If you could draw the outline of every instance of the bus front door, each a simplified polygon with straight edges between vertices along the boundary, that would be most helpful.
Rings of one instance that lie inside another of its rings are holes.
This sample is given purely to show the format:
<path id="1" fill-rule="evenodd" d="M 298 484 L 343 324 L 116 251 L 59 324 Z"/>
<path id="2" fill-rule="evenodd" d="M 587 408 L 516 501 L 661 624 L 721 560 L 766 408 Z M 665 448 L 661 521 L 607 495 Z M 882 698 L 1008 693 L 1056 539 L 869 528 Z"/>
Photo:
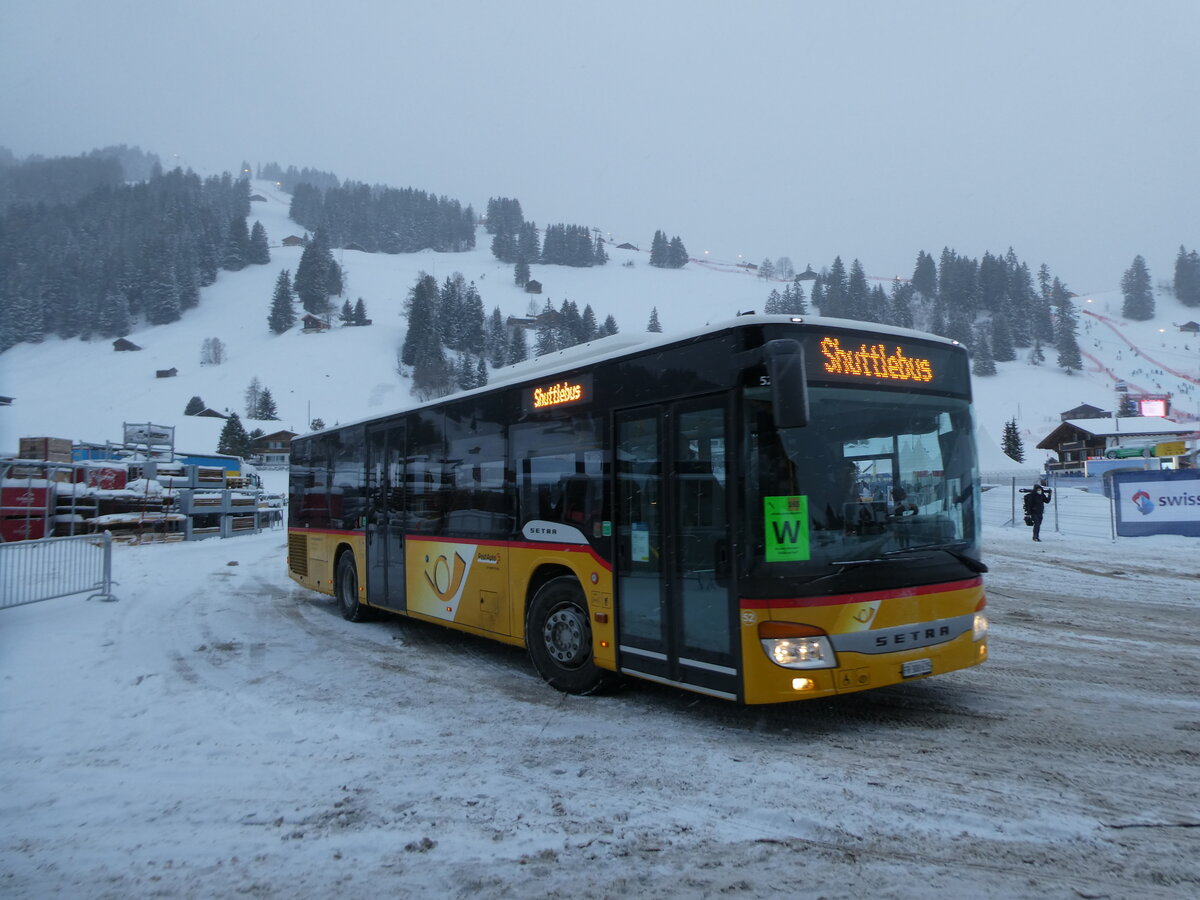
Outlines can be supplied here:
<path id="1" fill-rule="evenodd" d="M 393 423 L 368 431 L 369 506 L 366 531 L 367 573 L 367 601 L 372 605 L 400 611 L 406 610 L 404 571 L 404 486 L 405 432 L 403 423 Z"/>
<path id="2" fill-rule="evenodd" d="M 683 401 L 619 412 L 616 417 L 616 522 L 618 545 L 616 568 L 620 669 L 628 673 L 735 700 L 740 692 L 731 577 L 729 497 L 733 490 L 726 459 L 728 410 L 724 400 Z"/>

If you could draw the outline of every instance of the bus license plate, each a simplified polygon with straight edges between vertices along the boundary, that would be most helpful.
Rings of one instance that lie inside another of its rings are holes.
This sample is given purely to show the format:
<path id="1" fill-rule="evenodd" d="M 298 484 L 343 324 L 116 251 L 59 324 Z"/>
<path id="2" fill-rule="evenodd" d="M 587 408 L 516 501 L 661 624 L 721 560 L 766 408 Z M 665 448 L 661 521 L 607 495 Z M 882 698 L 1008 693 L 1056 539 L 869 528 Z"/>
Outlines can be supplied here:
<path id="1" fill-rule="evenodd" d="M 921 675 L 926 675 L 932 673 L 932 661 L 928 658 L 909 661 L 902 664 L 902 676 L 906 678 Z"/>

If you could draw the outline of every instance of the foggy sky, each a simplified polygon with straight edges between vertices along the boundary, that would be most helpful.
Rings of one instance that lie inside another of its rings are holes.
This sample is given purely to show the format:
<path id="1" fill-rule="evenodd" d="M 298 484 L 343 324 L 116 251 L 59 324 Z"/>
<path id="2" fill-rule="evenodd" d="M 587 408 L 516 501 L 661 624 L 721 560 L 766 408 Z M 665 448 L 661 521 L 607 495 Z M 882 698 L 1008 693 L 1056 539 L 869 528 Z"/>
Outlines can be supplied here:
<path id="1" fill-rule="evenodd" d="M 647 247 L 655 230 L 682 237 L 691 255 L 756 261 L 787 255 L 800 268 L 859 258 L 871 275 L 910 275 L 918 250 L 1004 253 L 1010 245 L 1034 269 L 1044 261 L 1077 292 L 1112 289 L 1137 253 L 1146 257 L 1155 281 L 1169 279 L 1178 246 L 1200 247 L 1200 52 L 1200 1 L 1032 0 L 1028 2 L 775 2 L 682 0 L 506 2 L 267 2 L 106 0 L 2 0 L 0 12 L 0 144 L 22 155 L 73 155 L 107 144 L 132 144 L 205 174 L 271 161 L 330 170 L 343 178 L 423 189 L 484 208 L 490 196 L 518 197 L 528 220 L 589 225 Z"/>

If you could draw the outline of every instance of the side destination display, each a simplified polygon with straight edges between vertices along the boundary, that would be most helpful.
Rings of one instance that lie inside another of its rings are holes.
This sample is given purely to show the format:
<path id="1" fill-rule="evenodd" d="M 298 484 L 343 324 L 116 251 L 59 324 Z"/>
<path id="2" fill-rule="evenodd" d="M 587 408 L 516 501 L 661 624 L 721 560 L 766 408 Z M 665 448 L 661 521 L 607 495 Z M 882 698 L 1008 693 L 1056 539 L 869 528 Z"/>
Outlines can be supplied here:
<path id="1" fill-rule="evenodd" d="M 583 374 L 524 389 L 522 405 L 526 412 L 536 412 L 547 411 L 559 408 L 583 405 L 592 402 L 592 374 Z"/>

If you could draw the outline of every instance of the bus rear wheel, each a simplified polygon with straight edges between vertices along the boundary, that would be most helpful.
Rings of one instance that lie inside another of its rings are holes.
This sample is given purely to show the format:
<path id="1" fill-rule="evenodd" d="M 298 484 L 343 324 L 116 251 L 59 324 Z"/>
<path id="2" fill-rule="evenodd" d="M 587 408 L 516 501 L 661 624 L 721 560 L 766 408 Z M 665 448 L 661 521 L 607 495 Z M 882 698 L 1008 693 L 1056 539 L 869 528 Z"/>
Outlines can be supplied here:
<path id="1" fill-rule="evenodd" d="M 358 602 L 359 590 L 357 568 L 353 552 L 345 551 L 338 560 L 335 575 L 335 594 L 342 617 L 351 622 L 361 622 L 367 618 L 368 610 Z"/>
<path id="2" fill-rule="evenodd" d="M 612 683 L 613 676 L 595 665 L 592 652 L 592 636 L 584 594 L 577 580 L 570 576 L 560 576 L 549 581 L 537 591 L 529 607 L 526 624 L 526 643 L 535 668 L 548 684 L 566 693 L 588 695 L 602 691 Z"/>

